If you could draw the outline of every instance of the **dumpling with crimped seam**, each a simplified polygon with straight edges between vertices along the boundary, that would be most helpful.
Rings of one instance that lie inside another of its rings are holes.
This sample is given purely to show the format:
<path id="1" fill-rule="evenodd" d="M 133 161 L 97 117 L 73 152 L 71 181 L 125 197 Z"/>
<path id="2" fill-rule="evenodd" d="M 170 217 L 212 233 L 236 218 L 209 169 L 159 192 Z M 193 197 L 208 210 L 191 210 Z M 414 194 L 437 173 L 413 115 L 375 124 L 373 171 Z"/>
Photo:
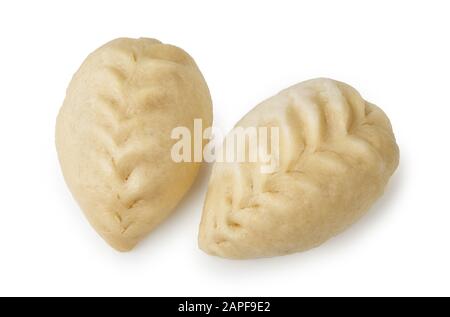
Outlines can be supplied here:
<path id="1" fill-rule="evenodd" d="M 56 144 L 63 174 L 70 189 L 91 224 L 110 245 L 121 251 L 129 250 L 165 218 L 167 217 L 190 187 L 197 174 L 199 163 L 175 163 L 171 158 L 171 149 L 176 140 L 171 139 L 171 130 L 179 126 L 193 129 L 194 119 L 201 118 L 205 127 L 212 124 L 212 105 L 208 88 L 193 59 L 181 49 L 152 39 L 135 39 L 121 38 L 110 42 L 90 54 L 74 76 L 67 90 L 66 98 L 58 116 L 56 130 Z"/>
<path id="2" fill-rule="evenodd" d="M 361 98 L 357 91 L 344 83 L 328 79 L 314 79 L 292 86 L 258 105 L 245 116 L 236 126 L 241 127 L 279 127 L 279 168 L 271 174 L 261 173 L 261 163 L 216 162 L 212 171 L 200 226 L 199 247 L 209 254 L 232 258 L 250 258 L 280 255 L 306 250 L 319 245 L 345 229 L 363 215 L 383 191 L 390 177 L 398 166 L 399 153 L 389 120 L 382 110 Z"/>

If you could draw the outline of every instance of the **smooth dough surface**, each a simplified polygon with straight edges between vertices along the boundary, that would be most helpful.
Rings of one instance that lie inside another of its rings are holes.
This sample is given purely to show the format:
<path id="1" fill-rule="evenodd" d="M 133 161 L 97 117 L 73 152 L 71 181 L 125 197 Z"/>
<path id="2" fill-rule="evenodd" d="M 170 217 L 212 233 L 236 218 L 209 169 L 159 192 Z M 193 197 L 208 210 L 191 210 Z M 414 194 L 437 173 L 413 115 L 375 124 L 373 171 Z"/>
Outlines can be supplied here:
<path id="1" fill-rule="evenodd" d="M 280 127 L 280 168 L 272 174 L 262 174 L 258 163 L 215 163 L 208 187 L 199 234 L 199 247 L 210 254 L 228 258 L 248 258 L 267 257 L 307 250 L 317 246 L 345 229 L 361 217 L 382 193 L 390 177 L 398 166 L 399 152 L 389 119 L 378 107 L 362 99 L 356 90 L 341 82 L 322 78 L 311 80 L 292 86 L 258 105 L 245 116 L 236 126 L 244 127 Z"/>
<path id="2" fill-rule="evenodd" d="M 138 39 L 120 38 L 107 43 L 89 55 L 73 78 L 68 88 L 65 100 L 57 119 L 56 132 L 56 144 L 60 162 L 65 179 L 73 195 L 83 210 L 90 223 L 111 246 L 120 251 L 130 250 L 171 212 L 193 183 L 199 168 L 199 163 L 174 163 L 171 158 L 171 147 L 177 141 L 170 138 L 172 129 L 184 125 L 192 130 L 194 118 L 201 118 L 206 127 L 212 124 L 212 106 L 209 91 L 203 77 L 192 58 L 180 48 L 162 43 L 157 40 L 142 38 Z"/>

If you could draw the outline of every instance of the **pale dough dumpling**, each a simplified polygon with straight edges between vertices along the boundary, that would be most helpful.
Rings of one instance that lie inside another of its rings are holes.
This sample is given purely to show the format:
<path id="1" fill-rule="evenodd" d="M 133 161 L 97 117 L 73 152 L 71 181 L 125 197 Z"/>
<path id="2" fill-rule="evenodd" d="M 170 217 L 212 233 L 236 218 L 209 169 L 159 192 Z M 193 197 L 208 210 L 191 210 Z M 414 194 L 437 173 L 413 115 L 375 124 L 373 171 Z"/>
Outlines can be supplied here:
<path id="1" fill-rule="evenodd" d="M 344 83 L 328 79 L 313 79 L 288 88 L 258 105 L 245 116 L 236 126 L 245 127 L 257 127 L 272 126 L 279 127 L 279 169 L 271 174 L 262 174 L 259 163 L 215 163 L 210 180 L 199 233 L 199 244 L 201 249 L 210 254 L 230 258 L 246 258 L 267 257 L 307 250 L 319 245 L 345 229 L 363 215 L 383 191 L 390 177 L 398 165 L 399 153 L 389 120 L 382 110 L 361 98 L 357 91 Z"/>
<path id="2" fill-rule="evenodd" d="M 199 168 L 199 163 L 175 163 L 171 158 L 171 147 L 176 141 L 171 138 L 171 130 L 181 125 L 192 130 L 194 119 L 201 118 L 205 127 L 212 124 L 212 104 L 208 88 L 193 59 L 180 48 L 164 44 L 154 39 L 136 39 L 120 38 L 107 43 L 89 55 L 73 78 L 67 90 L 66 98 L 58 116 L 56 128 L 56 144 L 60 162 L 66 182 L 91 224 L 110 245 L 120 251 L 130 250 L 171 212 L 193 183 Z"/>

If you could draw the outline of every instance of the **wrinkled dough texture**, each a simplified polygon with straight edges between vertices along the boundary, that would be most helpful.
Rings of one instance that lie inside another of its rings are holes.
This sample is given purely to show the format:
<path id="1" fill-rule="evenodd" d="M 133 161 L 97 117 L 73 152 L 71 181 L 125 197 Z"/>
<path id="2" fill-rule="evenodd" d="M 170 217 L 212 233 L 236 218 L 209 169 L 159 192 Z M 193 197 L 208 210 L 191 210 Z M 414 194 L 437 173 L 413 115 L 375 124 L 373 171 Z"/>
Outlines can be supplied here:
<path id="1" fill-rule="evenodd" d="M 280 168 L 272 174 L 261 174 L 259 163 L 215 163 L 209 184 L 200 228 L 199 241 L 200 248 L 210 254 L 230 258 L 246 258 L 267 257 L 307 250 L 320 244 L 342 231 L 359 218 L 383 192 L 385 186 L 398 165 L 399 153 L 389 120 L 382 110 L 362 99 L 356 90 L 343 83 L 328 79 L 315 79 L 292 86 L 258 105 L 235 126 L 246 127 L 280 127 Z"/>
<path id="2" fill-rule="evenodd" d="M 174 46 L 164 44 L 154 39 L 134 39 L 120 38 L 108 43 L 89 55 L 73 78 L 67 90 L 66 98 L 58 116 L 56 130 L 56 144 L 60 162 L 65 179 L 72 193 L 92 225 L 111 246 L 121 251 L 129 250 L 170 213 L 193 183 L 199 168 L 199 163 L 174 163 L 170 155 L 172 145 L 177 141 L 170 138 L 172 129 L 178 126 L 186 126 L 192 130 L 194 118 L 201 118 L 206 126 L 212 123 L 212 108 L 209 90 L 193 59 L 184 51 Z"/>

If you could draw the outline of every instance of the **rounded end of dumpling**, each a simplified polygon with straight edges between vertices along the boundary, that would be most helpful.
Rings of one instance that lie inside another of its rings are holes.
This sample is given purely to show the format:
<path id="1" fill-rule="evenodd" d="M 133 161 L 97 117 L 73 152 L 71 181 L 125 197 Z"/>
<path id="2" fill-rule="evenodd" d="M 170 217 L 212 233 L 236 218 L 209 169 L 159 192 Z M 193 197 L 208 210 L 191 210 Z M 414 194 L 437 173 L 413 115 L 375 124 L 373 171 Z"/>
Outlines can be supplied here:
<path id="1" fill-rule="evenodd" d="M 117 251 L 122 252 L 128 252 L 132 250 L 138 244 L 139 240 L 134 239 L 130 239 L 120 235 L 121 234 L 106 233 L 102 233 L 101 235 L 104 240 L 113 248 Z"/>

